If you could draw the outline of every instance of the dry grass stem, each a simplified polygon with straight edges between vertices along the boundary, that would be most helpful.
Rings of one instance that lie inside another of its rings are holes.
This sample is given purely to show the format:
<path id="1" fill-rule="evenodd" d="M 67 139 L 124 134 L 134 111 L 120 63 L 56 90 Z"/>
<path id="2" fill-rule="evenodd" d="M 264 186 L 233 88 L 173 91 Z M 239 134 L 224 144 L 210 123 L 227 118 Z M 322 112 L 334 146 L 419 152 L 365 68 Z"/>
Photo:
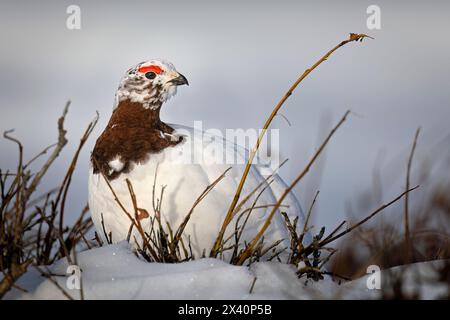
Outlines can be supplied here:
<path id="1" fill-rule="evenodd" d="M 23 158 L 23 148 L 22 143 L 11 135 L 12 130 L 4 132 L 4 138 L 18 145 L 18 158 L 16 171 L 13 175 L 8 171 L 4 175 L 0 169 L 1 204 L 0 209 L 0 267 L 3 277 L 0 281 L 0 297 L 4 296 L 11 288 L 15 287 L 15 283 L 27 270 L 29 266 L 48 265 L 61 258 L 66 257 L 71 264 L 71 258 L 70 254 L 78 244 L 88 243 L 84 236 L 92 226 L 92 221 L 87 215 L 88 210 L 85 206 L 75 223 L 70 227 L 65 227 L 63 219 L 71 178 L 75 170 L 79 154 L 97 122 L 98 116 L 89 124 L 77 148 L 60 186 L 40 195 L 35 196 L 36 191 L 50 168 L 67 144 L 66 133 L 64 124 L 70 104 L 70 100 L 65 106 L 57 125 L 58 133 L 57 142 L 45 148 L 26 163 Z M 47 154 L 52 149 L 53 149 L 35 173 L 31 173 L 30 164 L 36 165 L 37 160 Z"/>
<path id="2" fill-rule="evenodd" d="M 364 38 L 370 37 L 364 34 L 357 34 L 351 33 L 348 39 L 341 42 L 329 51 L 312 66 L 303 73 L 289 89 L 276 106 L 265 123 L 262 129 L 255 146 L 251 151 L 239 184 L 236 191 L 225 218 L 220 231 L 210 254 L 211 257 L 215 257 L 221 244 L 226 229 L 228 225 L 234 217 L 234 210 L 238 202 L 246 179 L 255 156 L 263 138 L 269 126 L 285 102 L 292 94 L 299 84 L 317 67 L 326 60 L 327 60 L 330 55 L 341 47 L 351 42 L 356 41 L 362 42 Z"/>
<path id="3" fill-rule="evenodd" d="M 255 237 L 246 249 L 242 254 L 238 261 L 238 264 L 243 264 L 246 259 L 250 256 L 252 251 L 267 229 L 269 227 L 273 217 L 286 197 L 303 177 L 307 174 L 311 167 L 319 156 L 332 137 L 342 124 L 345 122 L 350 111 L 347 111 L 335 127 L 331 131 L 324 141 L 315 153 L 304 169 L 284 192 L 278 200 L 276 205 L 272 209 L 265 222 L 263 226 Z"/>
<path id="4" fill-rule="evenodd" d="M 409 216 L 409 194 L 405 194 L 404 217 L 405 241 L 406 249 L 405 247 L 406 260 L 411 260 L 413 252 L 411 242 Z M 420 128 L 418 128 L 415 134 L 413 143 L 410 154 L 408 159 L 406 177 L 406 190 L 410 189 L 410 176 L 412 163 L 420 131 Z"/>

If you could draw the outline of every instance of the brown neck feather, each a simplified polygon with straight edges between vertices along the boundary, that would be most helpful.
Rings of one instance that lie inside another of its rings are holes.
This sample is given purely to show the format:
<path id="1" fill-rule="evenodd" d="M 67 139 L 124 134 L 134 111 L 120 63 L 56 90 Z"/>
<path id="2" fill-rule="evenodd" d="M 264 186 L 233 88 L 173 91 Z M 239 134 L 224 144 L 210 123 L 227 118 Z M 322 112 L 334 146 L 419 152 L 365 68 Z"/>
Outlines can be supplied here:
<path id="1" fill-rule="evenodd" d="M 130 171 L 134 164 L 144 163 L 148 160 L 152 153 L 157 153 L 168 147 L 178 144 L 181 140 L 175 141 L 169 136 L 175 130 L 160 120 L 160 111 L 161 105 L 154 109 L 148 108 L 144 108 L 142 104 L 125 100 L 120 102 L 114 111 L 108 125 L 98 139 L 91 156 L 94 173 L 102 172 L 109 180 L 115 179 L 122 173 L 126 173 Z M 109 166 L 109 162 L 118 158 L 124 164 L 123 169 L 119 171 L 115 171 Z"/>
<path id="2" fill-rule="evenodd" d="M 148 128 L 156 126 L 161 122 L 160 118 L 160 114 L 161 102 L 158 107 L 153 109 L 149 108 L 144 108 L 142 104 L 128 100 L 123 100 L 125 101 L 121 101 L 113 112 L 112 116 L 108 124 L 108 128 L 115 125 L 122 125 L 131 127 L 136 126 L 142 126 Z"/>

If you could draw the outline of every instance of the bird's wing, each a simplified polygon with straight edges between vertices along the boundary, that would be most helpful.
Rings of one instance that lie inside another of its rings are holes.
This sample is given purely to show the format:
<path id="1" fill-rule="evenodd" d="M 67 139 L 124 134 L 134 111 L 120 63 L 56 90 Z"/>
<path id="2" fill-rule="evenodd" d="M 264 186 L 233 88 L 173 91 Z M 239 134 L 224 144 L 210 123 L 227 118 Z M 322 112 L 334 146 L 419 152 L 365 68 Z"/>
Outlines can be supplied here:
<path id="1" fill-rule="evenodd" d="M 178 132 L 188 132 L 192 135 L 197 135 L 195 141 L 199 142 L 198 139 L 202 139 L 203 147 L 202 151 L 204 160 L 213 164 L 216 155 L 209 154 L 208 143 L 216 147 L 222 144 L 226 159 L 233 159 L 237 162 L 219 166 L 217 165 L 204 165 L 203 167 L 211 182 L 215 180 L 225 169 L 231 166 L 234 168 L 226 175 L 230 178 L 224 187 L 227 188 L 226 193 L 230 202 L 238 185 L 244 168 L 250 152 L 245 148 L 227 140 L 221 136 L 187 127 L 178 125 L 172 125 Z M 258 158 L 256 161 L 257 165 L 253 165 L 246 180 L 245 186 L 241 195 L 241 199 L 254 190 L 262 184 L 258 191 L 260 191 L 265 187 L 265 180 L 270 181 L 270 187 L 265 190 L 258 200 L 259 204 L 274 205 L 282 195 L 288 186 L 279 175 L 275 173 L 269 177 L 262 174 L 271 172 L 268 162 Z M 298 226 L 301 231 L 305 220 L 302 208 L 297 198 L 291 191 L 283 201 L 281 210 L 287 213 L 292 222 L 297 216 L 299 219 Z M 277 229 L 285 229 L 283 219 L 273 219 L 273 224 L 278 224 Z M 270 212 L 270 208 L 260 215 L 266 217 L 267 212 Z M 306 240 L 310 239 L 310 235 L 306 235 Z M 259 192 L 255 192 L 255 197 Z"/>

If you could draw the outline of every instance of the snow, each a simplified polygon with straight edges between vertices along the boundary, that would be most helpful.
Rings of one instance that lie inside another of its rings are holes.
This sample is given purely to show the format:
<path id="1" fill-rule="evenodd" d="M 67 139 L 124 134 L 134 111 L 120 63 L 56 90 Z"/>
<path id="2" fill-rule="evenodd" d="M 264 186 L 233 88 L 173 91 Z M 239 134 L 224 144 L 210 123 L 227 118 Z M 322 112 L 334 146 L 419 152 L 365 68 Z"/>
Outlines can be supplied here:
<path id="1" fill-rule="evenodd" d="M 381 271 L 381 276 L 384 283 L 395 279 L 401 277 L 403 293 L 411 296 L 417 293 L 419 299 L 429 300 L 446 298 L 450 285 L 438 280 L 440 276 L 439 269 L 443 267 L 445 263 L 450 261 L 440 260 L 421 262 L 403 266 L 400 266 Z M 348 290 L 346 298 L 351 299 L 381 299 L 381 290 L 368 290 L 366 285 L 368 276 L 366 276 L 346 284 Z M 358 296 L 359 293 L 364 293 L 363 297 Z"/>
<path id="2" fill-rule="evenodd" d="M 148 263 L 137 257 L 126 242 L 119 243 L 78 253 L 77 259 L 82 272 L 82 282 L 85 299 L 224 299 L 248 300 L 253 299 L 375 299 L 380 298 L 381 290 L 369 290 L 366 286 L 367 276 L 341 285 L 328 278 L 318 282 L 298 280 L 293 266 L 275 262 L 264 262 L 256 263 L 249 268 L 244 266 L 232 266 L 222 260 L 207 258 L 176 264 Z M 14 289 L 6 295 L 6 299 L 67 299 L 60 290 L 49 280 L 41 276 L 36 269 L 32 268 L 16 283 L 22 288 L 27 289 L 27 293 Z M 64 258 L 48 268 L 56 276 L 52 277 L 75 299 L 80 299 L 80 290 L 67 288 L 67 262 Z M 411 274 L 411 278 L 406 281 L 410 288 L 415 288 L 412 275 L 418 272 L 429 277 L 439 261 L 394 268 L 389 271 Z M 444 288 L 431 282 L 421 286 L 421 298 L 431 299 L 446 293 Z M 381 271 L 382 277 L 387 272 Z"/>

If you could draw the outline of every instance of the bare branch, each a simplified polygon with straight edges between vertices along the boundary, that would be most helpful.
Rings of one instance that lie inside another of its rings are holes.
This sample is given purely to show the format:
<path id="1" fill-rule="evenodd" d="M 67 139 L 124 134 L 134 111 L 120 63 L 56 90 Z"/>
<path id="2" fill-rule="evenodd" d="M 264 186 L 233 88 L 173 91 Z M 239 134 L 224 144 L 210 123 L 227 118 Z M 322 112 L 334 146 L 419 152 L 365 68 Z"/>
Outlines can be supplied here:
<path id="1" fill-rule="evenodd" d="M 57 144 L 55 148 L 41 169 L 34 177 L 34 178 L 28 187 L 26 193 L 27 200 L 35 190 L 40 182 L 42 178 L 48 170 L 49 168 L 59 155 L 60 153 L 67 143 L 66 135 L 66 131 L 64 128 L 64 123 L 71 101 L 70 103 L 70 99 L 66 104 L 64 108 L 62 116 L 58 120 L 58 140 Z"/>

